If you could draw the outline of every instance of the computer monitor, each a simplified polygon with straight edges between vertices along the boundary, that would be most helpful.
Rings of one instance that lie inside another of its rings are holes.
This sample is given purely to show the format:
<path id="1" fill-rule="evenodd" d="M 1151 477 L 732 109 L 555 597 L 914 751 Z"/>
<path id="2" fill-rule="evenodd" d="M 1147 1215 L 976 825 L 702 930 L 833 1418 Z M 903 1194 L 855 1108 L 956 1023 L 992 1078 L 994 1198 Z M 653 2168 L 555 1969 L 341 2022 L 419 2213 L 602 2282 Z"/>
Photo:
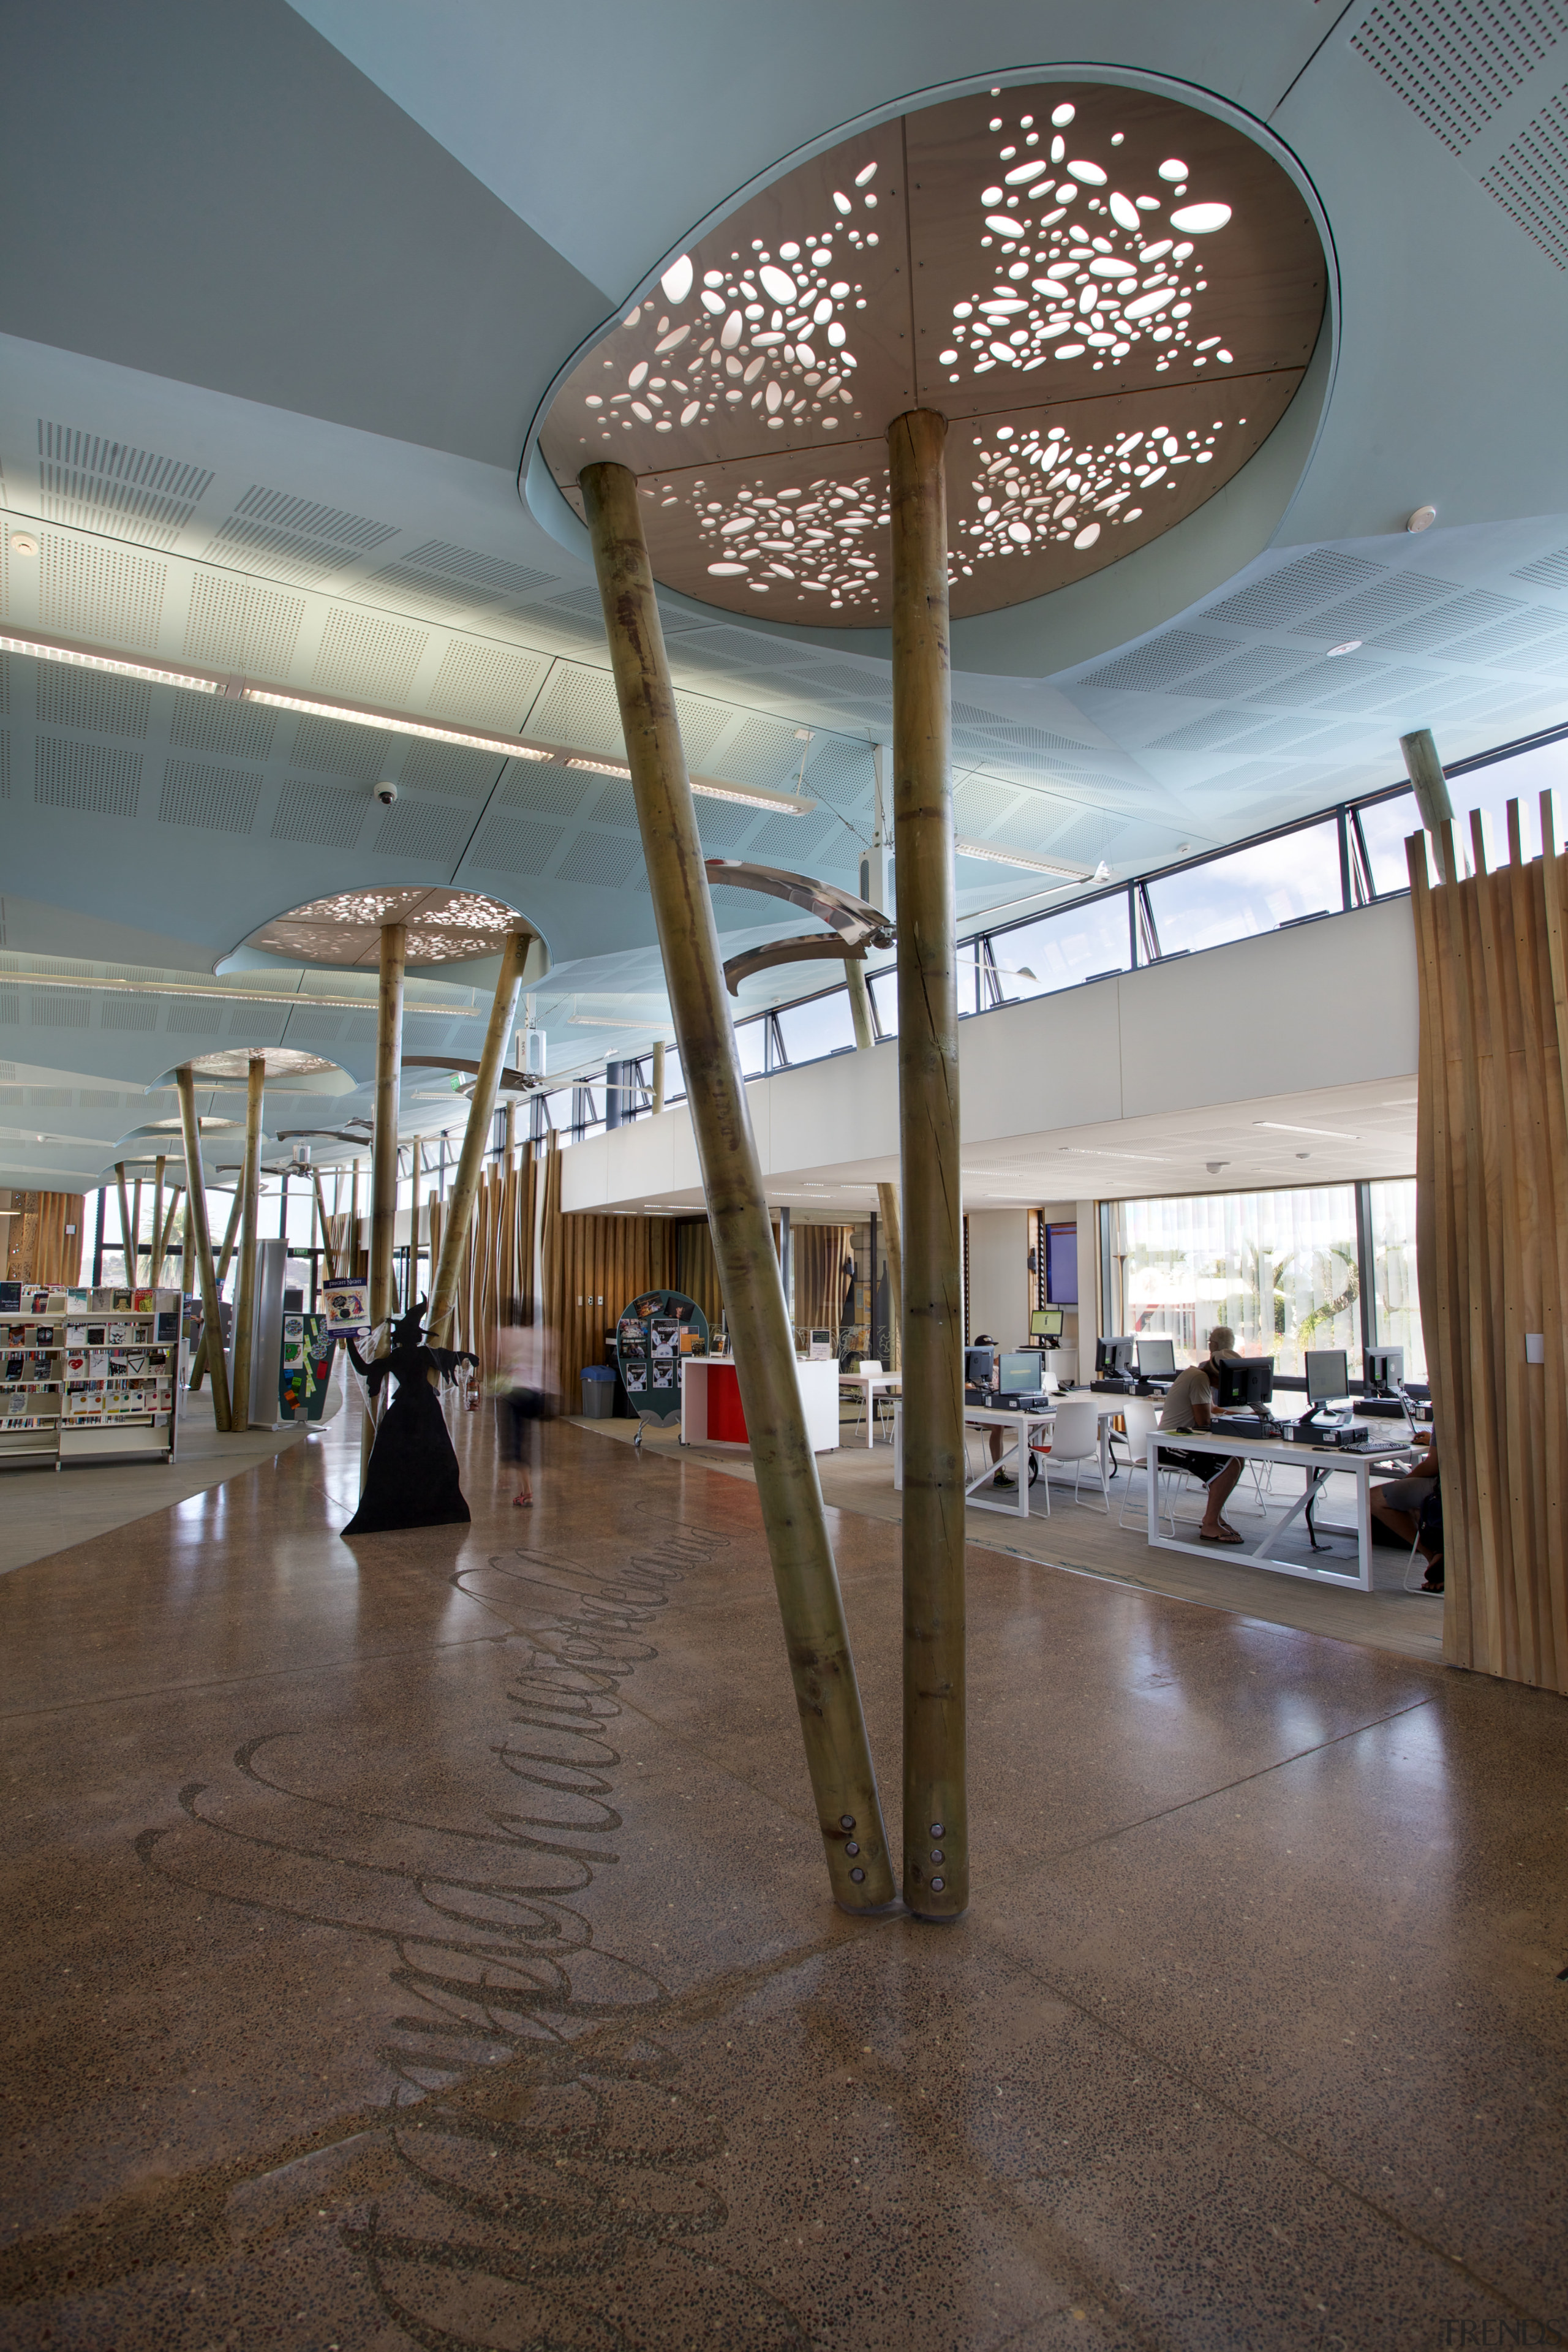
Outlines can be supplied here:
<path id="1" fill-rule="evenodd" d="M 1031 1309 L 1029 1318 L 1029 1335 L 1032 1339 L 1060 1339 L 1064 1330 L 1064 1309 L 1059 1305 Z"/>
<path id="2" fill-rule="evenodd" d="M 1369 1394 L 1387 1396 L 1399 1391 L 1404 1386 L 1404 1357 L 1403 1349 L 1365 1349 L 1363 1356 L 1363 1390 Z"/>
<path id="3" fill-rule="evenodd" d="M 987 1347 L 969 1347 L 964 1349 L 964 1386 L 989 1391 L 994 1387 L 994 1370 L 995 1360 L 995 1349 Z"/>
<path id="4" fill-rule="evenodd" d="M 1270 1358 L 1227 1358 L 1219 1361 L 1219 1404 L 1221 1410 L 1250 1408 L 1260 1412 L 1272 1400 L 1274 1360 Z"/>
<path id="5" fill-rule="evenodd" d="M 1120 1336 L 1100 1339 L 1096 1344 L 1096 1373 L 1101 1377 L 1125 1377 L 1131 1372 L 1136 1342 L 1130 1337 Z"/>
<path id="6" fill-rule="evenodd" d="M 1173 1379 L 1176 1370 L 1173 1342 L 1167 1337 L 1140 1336 L 1137 1344 L 1137 1361 L 1140 1377 L 1157 1379 Z"/>
<path id="7" fill-rule="evenodd" d="M 1038 1393 L 1043 1384 L 1041 1357 L 1039 1351 L 1004 1351 L 1000 1357 L 996 1383 L 1002 1391 Z"/>
<path id="8" fill-rule="evenodd" d="M 1350 1395 L 1348 1356 L 1344 1349 L 1305 1350 L 1304 1364 L 1309 1406 L 1314 1408 L 1347 1401 Z"/>

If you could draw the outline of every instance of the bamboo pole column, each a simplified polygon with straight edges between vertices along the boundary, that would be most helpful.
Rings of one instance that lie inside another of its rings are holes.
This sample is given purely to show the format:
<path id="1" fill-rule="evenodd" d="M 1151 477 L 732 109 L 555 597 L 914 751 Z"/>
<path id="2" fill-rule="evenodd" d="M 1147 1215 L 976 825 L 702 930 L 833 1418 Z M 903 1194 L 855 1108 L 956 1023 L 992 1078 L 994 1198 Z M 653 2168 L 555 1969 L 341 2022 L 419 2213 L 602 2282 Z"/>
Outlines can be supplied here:
<path id="1" fill-rule="evenodd" d="M 203 1302 L 203 1342 L 221 1330 L 220 1282 L 212 1254 L 200 1150 L 199 1122 L 195 1109 L 194 1076 L 188 1064 L 177 1070 L 176 1085 L 185 1157 L 187 1192 L 186 1229 Z M 208 1350 L 212 1373 L 215 1423 L 219 1432 L 227 1432 L 232 1426 L 227 1370 L 220 1344 Z"/>
<path id="2" fill-rule="evenodd" d="M 234 1324 L 231 1408 L 232 1426 L 244 1432 L 250 1424 L 250 1358 L 256 1304 L 261 1118 L 266 1071 L 265 1059 L 253 1056 L 248 1064 L 246 1140 L 241 1188 L 239 1266 Z"/>
<path id="3" fill-rule="evenodd" d="M 961 1194 L 954 876 L 943 418 L 917 409 L 889 425 L 892 544 L 892 667 L 894 717 L 894 816 L 904 1299 L 903 1345 L 904 1896 L 922 1918 L 955 1918 L 968 1905 Z"/>
<path id="4" fill-rule="evenodd" d="M 652 1056 L 652 1113 L 661 1113 L 665 1106 L 665 1081 L 666 1041 L 659 1039 L 654 1043 Z"/>
<path id="5" fill-rule="evenodd" d="M 799 1393 L 793 1342 L 721 971 L 717 936 L 633 474 L 616 463 L 590 465 L 581 477 L 654 909 L 747 1424 L 832 1890 L 842 1907 L 865 1911 L 892 1898 L 891 1871 L 840 1591 Z"/>
<path id="6" fill-rule="evenodd" d="M 388 1323 L 395 1309 L 394 1276 L 395 1223 L 399 1181 L 397 1131 L 400 1111 L 401 1052 L 406 950 L 406 926 L 395 923 L 381 926 L 376 1066 L 372 1156 L 369 1312 L 372 1328 Z M 365 1476 L 378 1417 L 371 1405 L 363 1419 L 361 1436 L 361 1475 Z M 389 1351 L 390 1331 L 378 1342 L 378 1353 Z"/>
<path id="7" fill-rule="evenodd" d="M 135 1267 L 133 1229 L 124 1162 L 115 1164 L 122 1242 L 122 1255 L 126 1269 L 125 1282 L 133 1289 Z"/>
<path id="8" fill-rule="evenodd" d="M 514 932 L 508 935 L 452 1190 L 441 1218 L 440 1262 L 433 1279 L 427 1333 L 432 1344 L 447 1344 L 441 1335 L 455 1305 L 488 1137 L 532 933 Z"/>
<path id="9" fill-rule="evenodd" d="M 326 1278 L 330 1281 L 337 1279 L 338 1268 L 331 1220 L 327 1213 L 321 1169 L 313 1166 L 312 1172 L 314 1190 L 321 1237 L 321 1244 L 326 1264 Z"/>
<path id="10" fill-rule="evenodd" d="M 166 1155 L 159 1154 L 155 1160 L 155 1174 L 153 1196 L 152 1227 L 150 1238 L 149 1282 L 152 1286 L 156 1286 L 160 1262 L 159 1248 L 163 1213 L 163 1198 Z"/>
<path id="11" fill-rule="evenodd" d="M 127 1279 L 133 1292 L 138 1286 L 140 1278 L 141 1223 L 143 1181 L 140 1175 L 134 1179 L 132 1212 L 132 1232 L 129 1254 L 130 1268 Z"/>
<path id="12" fill-rule="evenodd" d="M 236 1188 L 222 1244 L 217 1258 L 216 1282 L 219 1298 L 234 1252 L 244 1199 L 243 1183 Z M 191 1392 L 198 1391 L 208 1362 L 209 1328 L 204 1316 L 203 1329 L 193 1358 L 189 1386 Z M 227 1391 L 227 1375 L 225 1371 L 226 1395 Z"/>

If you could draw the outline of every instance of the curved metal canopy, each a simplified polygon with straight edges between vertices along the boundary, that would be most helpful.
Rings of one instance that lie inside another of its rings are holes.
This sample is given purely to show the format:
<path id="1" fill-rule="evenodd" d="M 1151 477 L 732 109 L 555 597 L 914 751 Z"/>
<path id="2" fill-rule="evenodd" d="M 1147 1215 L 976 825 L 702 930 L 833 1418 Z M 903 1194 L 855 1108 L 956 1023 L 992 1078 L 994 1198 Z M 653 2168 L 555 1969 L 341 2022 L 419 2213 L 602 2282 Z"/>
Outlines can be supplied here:
<path id="1" fill-rule="evenodd" d="M 710 887 L 749 889 L 777 898 L 819 918 L 837 934 L 840 943 L 836 951 L 842 956 L 847 945 L 863 950 L 868 944 L 884 948 L 894 943 L 895 930 L 887 914 L 839 887 L 791 871 L 737 859 L 712 857 L 704 862 Z"/>

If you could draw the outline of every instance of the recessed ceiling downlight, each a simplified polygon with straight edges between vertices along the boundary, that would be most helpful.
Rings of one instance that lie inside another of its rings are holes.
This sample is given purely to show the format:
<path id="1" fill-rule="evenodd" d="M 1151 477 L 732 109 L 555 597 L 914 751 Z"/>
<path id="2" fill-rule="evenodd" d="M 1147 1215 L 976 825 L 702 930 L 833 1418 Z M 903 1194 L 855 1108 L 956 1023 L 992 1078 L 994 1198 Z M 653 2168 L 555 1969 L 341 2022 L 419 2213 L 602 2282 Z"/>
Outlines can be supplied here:
<path id="1" fill-rule="evenodd" d="M 1436 508 L 1431 505 L 1423 505 L 1413 511 L 1407 520 L 1405 527 L 1408 533 L 1417 534 L 1428 529 L 1436 519 Z"/>
<path id="2" fill-rule="evenodd" d="M 1328 649 L 1326 658 L 1337 658 L 1352 653 L 1360 648 L 1363 641 L 1358 638 L 1345 641 Z"/>

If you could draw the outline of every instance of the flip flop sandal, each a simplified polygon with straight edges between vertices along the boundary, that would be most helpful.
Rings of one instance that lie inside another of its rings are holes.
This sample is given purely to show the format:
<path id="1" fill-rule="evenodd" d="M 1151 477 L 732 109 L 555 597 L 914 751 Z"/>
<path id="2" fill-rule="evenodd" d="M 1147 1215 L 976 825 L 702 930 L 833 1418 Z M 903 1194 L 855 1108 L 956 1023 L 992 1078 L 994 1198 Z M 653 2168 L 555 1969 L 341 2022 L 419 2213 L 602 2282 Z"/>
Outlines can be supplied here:
<path id="1" fill-rule="evenodd" d="M 1219 1546 L 1231 1547 L 1241 1545 L 1244 1539 L 1240 1534 L 1234 1530 L 1225 1530 L 1212 1534 L 1200 1528 L 1199 1533 L 1200 1541 Z"/>

